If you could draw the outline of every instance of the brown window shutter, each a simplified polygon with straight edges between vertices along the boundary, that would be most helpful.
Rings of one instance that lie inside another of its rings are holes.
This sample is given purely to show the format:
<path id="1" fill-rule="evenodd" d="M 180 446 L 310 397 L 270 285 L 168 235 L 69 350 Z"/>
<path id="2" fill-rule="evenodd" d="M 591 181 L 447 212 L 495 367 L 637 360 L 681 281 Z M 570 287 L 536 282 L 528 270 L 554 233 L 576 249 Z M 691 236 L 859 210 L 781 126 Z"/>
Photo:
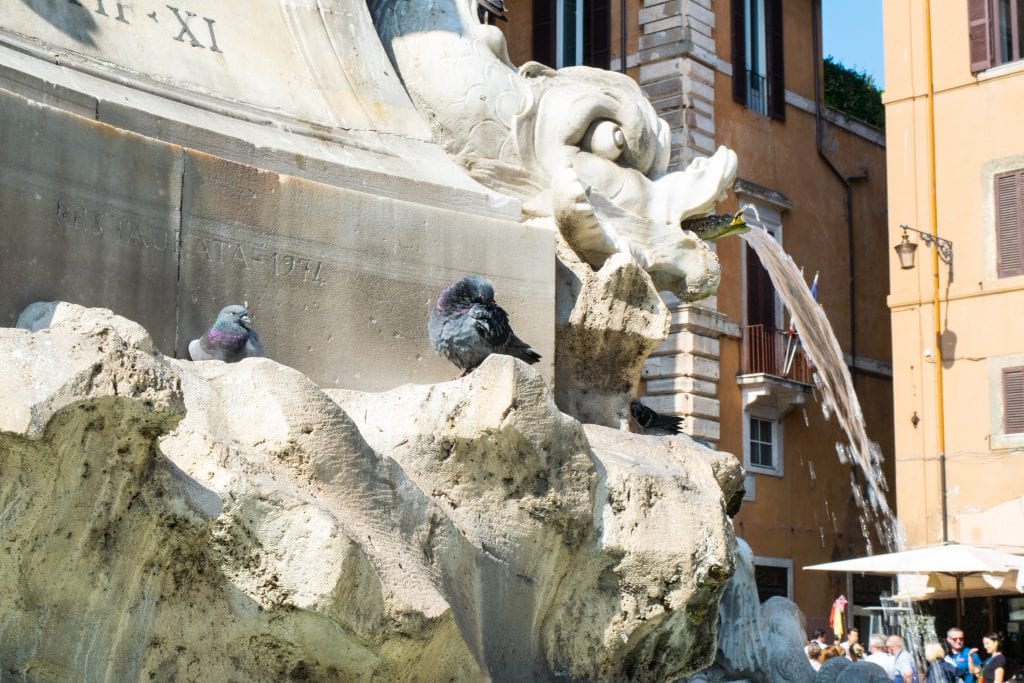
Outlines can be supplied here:
<path id="1" fill-rule="evenodd" d="M 990 0 L 968 0 L 969 42 L 969 51 L 972 74 L 992 67 L 992 29 L 990 19 Z"/>
<path id="2" fill-rule="evenodd" d="M 555 3 L 550 0 L 534 0 L 532 11 L 532 59 L 550 67 L 555 67 L 556 24 L 555 15 Z"/>
<path id="3" fill-rule="evenodd" d="M 1013 172 L 997 175 L 995 179 L 995 195 L 997 246 L 997 272 L 999 277 L 1006 277 L 1024 274 L 1024 170 L 1018 170 Z"/>
<path id="4" fill-rule="evenodd" d="M 732 83 L 733 97 L 735 101 L 745 106 L 747 102 L 746 38 L 746 20 L 744 0 L 732 0 L 731 7 L 732 72 Z"/>
<path id="5" fill-rule="evenodd" d="M 610 0 L 591 0 L 583 5 L 587 10 L 584 16 L 584 64 L 598 68 L 608 69 L 610 65 L 611 17 Z"/>
<path id="6" fill-rule="evenodd" d="M 785 91 L 784 68 L 783 27 L 782 0 L 765 0 L 765 14 L 767 65 L 767 113 L 770 117 L 781 121 L 785 121 Z"/>
<path id="7" fill-rule="evenodd" d="M 1004 368 L 1002 372 L 1003 390 L 1004 434 L 1024 433 L 1024 368 L 1020 367 L 1014 368 Z"/>

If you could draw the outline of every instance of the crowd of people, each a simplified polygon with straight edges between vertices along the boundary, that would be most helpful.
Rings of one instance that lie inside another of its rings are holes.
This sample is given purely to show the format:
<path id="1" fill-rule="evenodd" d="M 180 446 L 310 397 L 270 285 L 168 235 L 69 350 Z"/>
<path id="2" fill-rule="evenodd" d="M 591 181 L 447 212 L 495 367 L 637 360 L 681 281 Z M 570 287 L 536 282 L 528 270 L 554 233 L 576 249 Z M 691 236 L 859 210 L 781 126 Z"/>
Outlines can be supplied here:
<path id="1" fill-rule="evenodd" d="M 830 645 L 826 641 L 827 631 L 817 629 L 804 649 L 811 665 L 816 671 L 831 657 L 845 657 L 853 661 L 866 661 L 878 665 L 894 683 L 1005 683 L 1010 680 L 1005 658 L 1001 651 L 1001 636 L 996 633 L 986 634 L 982 639 L 982 648 L 965 648 L 963 630 L 953 627 L 946 632 L 945 643 L 927 643 L 924 649 L 925 661 L 923 668 L 906 649 L 902 636 L 876 634 L 870 635 L 867 652 L 861 642 L 859 629 L 850 628 L 844 641 Z"/>

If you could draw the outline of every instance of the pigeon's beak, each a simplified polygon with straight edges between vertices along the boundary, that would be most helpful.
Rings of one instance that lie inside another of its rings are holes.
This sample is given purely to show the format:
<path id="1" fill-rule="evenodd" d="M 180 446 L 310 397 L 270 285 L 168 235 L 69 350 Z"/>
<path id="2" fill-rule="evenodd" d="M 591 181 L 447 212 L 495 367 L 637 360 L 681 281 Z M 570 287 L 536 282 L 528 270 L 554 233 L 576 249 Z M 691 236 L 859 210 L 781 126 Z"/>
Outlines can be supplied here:
<path id="1" fill-rule="evenodd" d="M 240 321 L 246 326 L 247 326 L 251 325 L 252 321 L 248 313 L 245 313 L 247 314 L 243 314 L 240 318 Z"/>

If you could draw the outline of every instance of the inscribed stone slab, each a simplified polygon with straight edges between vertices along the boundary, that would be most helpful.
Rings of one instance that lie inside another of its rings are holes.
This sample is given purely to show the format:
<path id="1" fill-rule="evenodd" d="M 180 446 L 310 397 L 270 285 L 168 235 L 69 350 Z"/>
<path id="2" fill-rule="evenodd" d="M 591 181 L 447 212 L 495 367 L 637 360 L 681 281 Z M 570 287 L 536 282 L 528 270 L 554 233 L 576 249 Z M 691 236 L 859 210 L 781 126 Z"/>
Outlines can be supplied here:
<path id="1" fill-rule="evenodd" d="M 87 306 L 104 306 L 147 327 L 159 349 L 173 348 L 177 267 L 176 245 L 180 215 L 182 150 L 36 103 L 0 89 L 0 224 L 0 324 L 12 327 L 23 307 L 34 301 L 61 299 Z"/>

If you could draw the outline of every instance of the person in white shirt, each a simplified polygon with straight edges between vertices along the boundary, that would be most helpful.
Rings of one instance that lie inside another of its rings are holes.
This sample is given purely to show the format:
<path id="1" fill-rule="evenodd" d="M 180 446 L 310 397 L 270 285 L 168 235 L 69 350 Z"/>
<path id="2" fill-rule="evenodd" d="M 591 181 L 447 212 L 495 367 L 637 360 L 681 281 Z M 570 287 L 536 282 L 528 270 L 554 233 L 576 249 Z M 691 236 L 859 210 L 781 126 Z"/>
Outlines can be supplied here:
<path id="1" fill-rule="evenodd" d="M 864 661 L 871 662 L 881 667 L 890 681 L 895 677 L 895 658 L 886 651 L 886 638 L 884 635 L 876 634 L 870 636 L 869 644 L 870 654 L 864 657 Z"/>
<path id="2" fill-rule="evenodd" d="M 916 667 L 912 656 L 904 649 L 904 645 L 902 637 L 898 635 L 890 635 L 886 641 L 886 646 L 889 652 L 893 655 L 895 671 L 894 680 L 898 676 L 902 677 L 903 683 L 917 683 Z"/>

